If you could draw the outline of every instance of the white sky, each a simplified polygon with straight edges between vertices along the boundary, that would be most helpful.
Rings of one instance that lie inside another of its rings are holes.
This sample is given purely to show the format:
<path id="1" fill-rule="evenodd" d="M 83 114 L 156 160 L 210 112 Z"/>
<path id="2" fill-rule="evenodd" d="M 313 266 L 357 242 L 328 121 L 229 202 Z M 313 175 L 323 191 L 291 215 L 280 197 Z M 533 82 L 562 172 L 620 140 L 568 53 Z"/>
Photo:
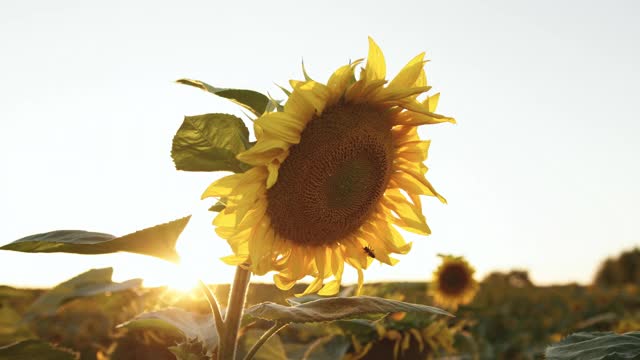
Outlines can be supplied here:
<path id="1" fill-rule="evenodd" d="M 535 283 L 589 281 L 601 259 L 638 244 L 640 128 L 636 105 L 640 96 L 640 5 L 633 1 L 392 1 L 380 6 L 370 1 L 265 2 L 165 1 L 44 1 L 2 0 L 0 10 L 0 245 L 34 233 L 60 229 L 78 229 L 123 234 L 192 213 L 196 214 L 178 247 L 207 281 L 229 281 L 234 270 L 217 259 L 230 253 L 225 242 L 215 237 L 201 192 L 218 174 L 176 172 L 169 155 L 172 137 L 185 116 L 217 111 L 243 115 L 235 106 L 198 90 L 171 82 L 185 76 L 223 87 L 251 88 L 281 96 L 274 83 L 286 84 L 289 78 L 301 78 L 300 64 L 302 57 L 313 78 L 324 82 L 335 68 L 367 54 L 367 35 L 373 36 L 385 53 L 391 76 L 416 54 L 427 50 L 427 75 L 434 90 L 442 92 L 439 112 L 456 117 L 459 124 L 424 128 L 421 133 L 432 140 L 429 178 L 450 203 L 445 206 L 430 198 L 424 207 L 433 235 L 427 237 L 410 236 L 415 248 L 393 268 L 375 264 L 366 274 L 366 280 L 427 280 L 438 263 L 437 252 L 466 256 L 482 276 L 493 269 L 528 268 Z M 0 283 L 27 286 L 53 285 L 91 267 L 115 266 L 117 280 L 142 276 L 154 284 L 179 278 L 177 270 L 159 260 L 129 254 L 101 256 L 0 252 Z"/>

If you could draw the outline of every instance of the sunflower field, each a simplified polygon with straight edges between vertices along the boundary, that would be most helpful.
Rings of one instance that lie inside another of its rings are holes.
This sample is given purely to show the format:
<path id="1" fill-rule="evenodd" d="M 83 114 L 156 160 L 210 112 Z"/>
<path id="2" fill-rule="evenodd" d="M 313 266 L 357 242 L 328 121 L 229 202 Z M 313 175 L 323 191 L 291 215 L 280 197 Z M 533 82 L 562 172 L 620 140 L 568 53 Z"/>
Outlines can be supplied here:
<path id="1" fill-rule="evenodd" d="M 211 202 L 212 234 L 228 244 L 230 251 L 220 259 L 236 271 L 231 285 L 208 285 L 201 281 L 197 290 L 182 293 L 168 288 L 144 288 L 140 279 L 112 282 L 113 268 L 92 269 L 45 291 L 0 287 L 0 359 L 178 359 L 182 360 L 291 359 L 625 359 L 640 358 L 640 301 L 637 276 L 640 272 L 637 251 L 606 261 L 593 286 L 534 286 L 525 271 L 492 274 L 479 282 L 473 266 L 463 257 L 445 253 L 428 283 L 366 283 L 366 271 L 375 261 L 392 267 L 412 252 L 403 232 L 427 237 L 431 232 L 422 209 L 424 196 L 447 202 L 427 178 L 427 155 L 431 142 L 418 134 L 419 126 L 455 124 L 455 118 L 435 112 L 439 98 L 427 83 L 424 52 L 415 56 L 393 77 L 387 75 L 385 55 L 375 41 L 369 37 L 367 58 L 351 61 L 335 70 L 325 83 L 314 80 L 303 67 L 303 80 L 291 80 L 283 101 L 251 90 L 218 88 L 198 80 L 182 79 L 177 81 L 239 104 L 249 119 L 221 113 L 186 116 L 173 139 L 171 155 L 177 171 L 232 172 L 210 183 L 201 196 Z M 190 220 L 188 216 L 122 236 L 78 230 L 59 230 L 27 236 L 0 247 L 5 250 L 35 253 L 63 252 L 79 254 L 134 253 L 177 262 L 176 241 Z M 343 282 L 345 267 L 357 273 L 357 283 L 347 287 Z M 251 284 L 251 276 L 272 275 L 273 284 Z"/>
<path id="2" fill-rule="evenodd" d="M 525 282 L 516 273 L 496 274 L 482 282 L 473 301 L 459 307 L 454 318 L 416 316 L 410 313 L 399 312 L 358 319 L 340 320 L 327 323 L 292 323 L 272 337 L 256 354 L 255 359 L 533 359 L 544 359 L 546 349 L 554 344 L 561 344 L 576 337 L 569 334 L 626 334 L 627 340 L 619 346 L 624 351 L 637 351 L 637 336 L 630 332 L 640 327 L 640 296 L 638 286 L 584 287 L 574 285 L 539 287 Z M 0 286 L 0 359 L 19 359 L 28 354 L 35 359 L 208 359 L 205 349 L 213 343 L 214 326 L 205 297 L 199 292 L 186 293 L 164 288 L 144 288 L 135 280 L 119 283 L 111 282 L 111 268 L 91 270 L 48 290 L 30 290 Z M 361 294 L 430 305 L 434 299 L 427 293 L 428 283 L 366 283 Z M 305 302 L 315 300 L 317 296 L 296 298 L 293 293 L 304 290 L 305 285 L 298 285 L 285 292 L 270 284 L 250 284 L 246 303 L 250 307 L 265 301 L 287 306 L 288 301 Z M 267 320 L 245 315 L 240 332 L 239 352 L 243 357 L 251 346 L 270 325 Z M 225 299 L 230 291 L 228 285 L 211 286 L 218 298 Z M 349 296 L 354 291 L 354 287 L 345 287 L 338 296 Z M 602 358 L 586 355 L 582 357 L 546 357 L 562 359 Z"/>

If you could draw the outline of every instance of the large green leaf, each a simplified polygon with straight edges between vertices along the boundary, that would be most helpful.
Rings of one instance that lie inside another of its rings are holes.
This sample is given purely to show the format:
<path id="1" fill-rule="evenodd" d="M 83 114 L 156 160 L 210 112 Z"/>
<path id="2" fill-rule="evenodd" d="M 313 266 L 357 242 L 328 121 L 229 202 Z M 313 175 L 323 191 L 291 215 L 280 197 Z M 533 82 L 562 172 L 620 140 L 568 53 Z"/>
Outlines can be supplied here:
<path id="1" fill-rule="evenodd" d="M 207 351 L 207 355 L 211 355 L 217 346 L 218 340 L 218 336 L 214 322 L 210 314 L 199 314 L 188 312 L 179 308 L 169 308 L 163 310 L 151 312 L 143 313 L 133 319 L 118 326 L 133 329 L 149 329 L 159 331 L 175 337 L 183 337 L 191 343 L 196 342 L 201 343 L 203 348 Z"/>
<path id="2" fill-rule="evenodd" d="M 180 79 L 175 82 L 196 87 L 208 92 L 227 99 L 247 109 L 257 116 L 261 116 L 264 112 L 273 110 L 274 103 L 266 96 L 261 93 L 252 90 L 240 89 L 218 88 L 210 85 L 201 81 L 188 79 Z"/>
<path id="3" fill-rule="evenodd" d="M 547 348 L 546 355 L 546 360 L 568 360 L 572 359 L 589 360 L 605 360 L 628 359 L 636 359 L 640 358 L 640 332 L 631 332 L 623 334 L 618 334 L 607 332 L 581 332 L 572 334 L 562 341 Z"/>
<path id="4" fill-rule="evenodd" d="M 123 251 L 152 256 L 171 261 L 177 262 L 179 257 L 175 249 L 175 243 L 189 221 L 190 215 L 183 218 L 142 230 L 120 237 L 108 234 L 78 230 L 60 230 L 28 236 L 0 247 L 0 250 L 9 250 L 34 253 L 42 252 L 46 253 L 59 252 L 83 254 L 102 254 Z"/>
<path id="5" fill-rule="evenodd" d="M 142 279 L 134 279 L 120 283 L 115 283 L 111 281 L 113 270 L 112 268 L 103 268 L 101 269 L 93 269 L 77 276 L 58 285 L 43 294 L 31 304 L 27 311 L 28 316 L 41 315 L 53 315 L 62 304 L 76 298 L 116 292 L 139 288 L 142 286 Z"/>
<path id="6" fill-rule="evenodd" d="M 34 339 L 26 340 L 0 348 L 0 360 L 33 360 L 37 359 L 56 360 L 74 360 L 79 358 L 78 355 L 68 350 L 57 348 L 46 342 Z"/>
<path id="7" fill-rule="evenodd" d="M 227 114 L 214 113 L 195 116 L 186 116 L 181 126 L 174 137 L 171 153 L 176 169 L 187 171 L 222 171 L 243 172 L 251 167 L 236 159 L 236 155 L 249 147 L 248 130 L 240 118 Z"/>
<path id="8" fill-rule="evenodd" d="M 351 318 L 355 318 L 359 316 L 397 312 L 413 312 L 453 316 L 447 312 L 438 308 L 419 304 L 414 304 L 375 297 L 363 296 L 351 297 L 329 298 L 312 301 L 290 307 L 270 302 L 259 304 L 247 309 L 246 314 L 253 317 L 282 323 L 299 322 L 323 322 Z"/>

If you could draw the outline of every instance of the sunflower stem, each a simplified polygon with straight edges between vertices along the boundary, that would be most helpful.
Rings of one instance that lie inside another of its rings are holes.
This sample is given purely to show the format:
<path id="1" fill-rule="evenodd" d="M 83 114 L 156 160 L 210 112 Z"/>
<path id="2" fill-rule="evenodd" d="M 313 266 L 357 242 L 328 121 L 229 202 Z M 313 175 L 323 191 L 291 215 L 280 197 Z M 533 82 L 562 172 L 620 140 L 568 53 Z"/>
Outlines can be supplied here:
<path id="1" fill-rule="evenodd" d="M 210 306 L 210 309 L 214 318 L 216 328 L 219 337 L 224 331 L 224 326 L 218 302 L 214 295 L 206 284 L 201 280 L 199 280 L 200 287 L 205 295 Z"/>
<path id="2" fill-rule="evenodd" d="M 288 323 L 281 324 L 283 323 L 276 322 L 268 331 L 264 333 L 252 347 L 246 355 L 243 360 L 251 360 L 257 352 L 261 346 L 279 331 L 288 325 Z"/>
<path id="3" fill-rule="evenodd" d="M 248 269 L 238 266 L 235 275 L 229 296 L 227 310 L 224 322 L 224 332 L 221 334 L 219 346 L 218 360 L 235 360 L 237 347 L 238 330 L 242 316 L 251 273 Z"/>

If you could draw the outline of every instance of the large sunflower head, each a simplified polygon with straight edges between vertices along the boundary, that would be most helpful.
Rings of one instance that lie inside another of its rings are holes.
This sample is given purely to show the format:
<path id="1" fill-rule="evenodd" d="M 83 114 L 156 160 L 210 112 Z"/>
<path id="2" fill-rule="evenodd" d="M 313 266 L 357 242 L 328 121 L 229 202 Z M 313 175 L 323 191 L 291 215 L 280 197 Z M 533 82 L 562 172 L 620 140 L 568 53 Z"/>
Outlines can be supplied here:
<path id="1" fill-rule="evenodd" d="M 335 294 L 339 288 L 345 263 L 357 269 L 360 287 L 363 281 L 363 272 L 374 259 L 390 265 L 398 262 L 390 255 L 407 253 L 411 247 L 393 226 L 424 235 L 431 233 L 422 214 L 420 195 L 434 196 L 445 202 L 425 178 L 428 143 L 417 136 L 418 125 L 455 121 L 434 113 L 439 94 L 428 97 L 420 96 L 431 88 L 426 84 L 424 52 L 413 58 L 391 81 L 387 81 L 385 60 L 381 50 L 373 40 L 369 38 L 369 55 L 357 78 L 355 73 L 362 59 L 338 68 L 325 84 L 314 81 L 305 74 L 305 80 L 289 82 L 293 89 L 281 111 L 266 113 L 253 122 L 257 142 L 252 148 L 238 155 L 238 159 L 254 167 L 246 172 L 225 177 L 215 182 L 204 192 L 203 197 L 226 197 L 228 206 L 215 218 L 216 232 L 230 244 L 234 254 L 222 259 L 229 264 L 248 266 L 252 272 L 261 275 L 275 270 L 274 281 L 280 289 L 289 289 L 307 274 L 316 278 L 303 293 Z"/>
<path id="2" fill-rule="evenodd" d="M 478 283 L 473 277 L 475 270 L 463 257 L 456 257 L 449 255 L 441 255 L 442 259 L 441 265 L 435 270 L 429 291 L 434 298 L 436 304 L 455 310 L 458 306 L 470 303 L 473 299 L 478 290 Z"/>

